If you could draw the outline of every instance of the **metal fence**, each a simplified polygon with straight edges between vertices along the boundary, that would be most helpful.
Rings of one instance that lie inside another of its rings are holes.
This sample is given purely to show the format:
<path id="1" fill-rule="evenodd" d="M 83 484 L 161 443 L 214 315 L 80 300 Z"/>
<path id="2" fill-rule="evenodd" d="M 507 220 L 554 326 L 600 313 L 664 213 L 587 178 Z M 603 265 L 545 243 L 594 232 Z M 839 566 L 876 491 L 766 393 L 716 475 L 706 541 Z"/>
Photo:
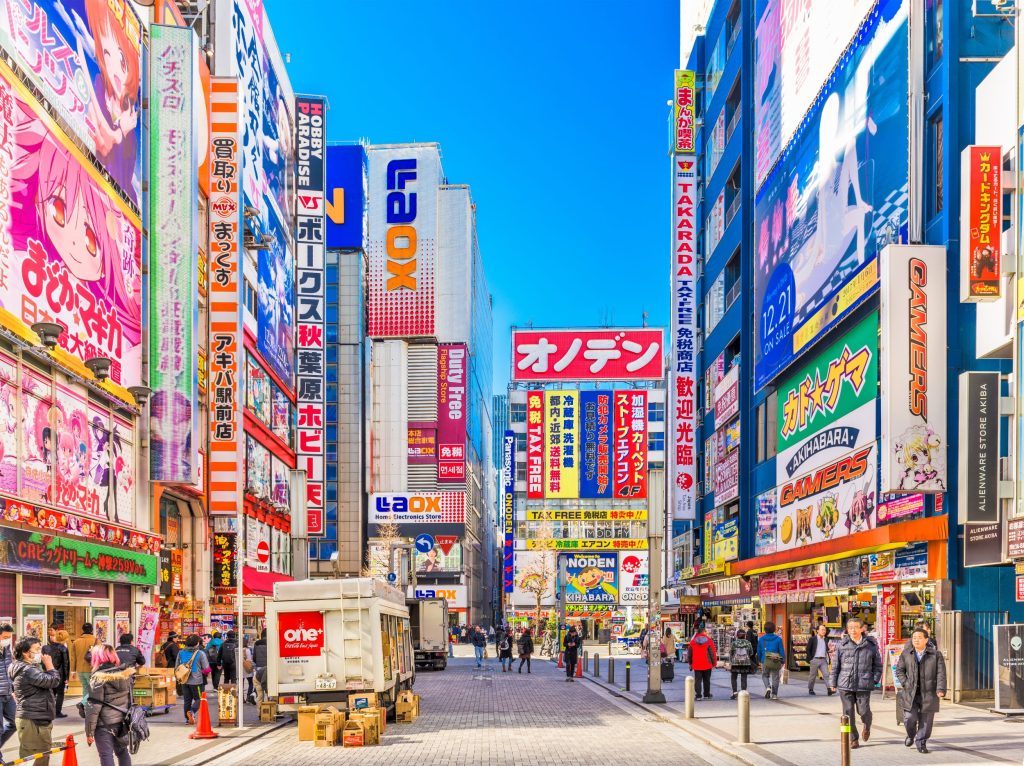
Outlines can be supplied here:
<path id="1" fill-rule="evenodd" d="M 994 626 L 1008 622 L 1008 613 L 996 611 L 978 612 L 953 611 L 940 613 L 937 635 L 938 647 L 946 662 L 948 673 L 948 693 L 953 702 L 961 702 L 994 699 L 994 651 L 993 644 Z"/>

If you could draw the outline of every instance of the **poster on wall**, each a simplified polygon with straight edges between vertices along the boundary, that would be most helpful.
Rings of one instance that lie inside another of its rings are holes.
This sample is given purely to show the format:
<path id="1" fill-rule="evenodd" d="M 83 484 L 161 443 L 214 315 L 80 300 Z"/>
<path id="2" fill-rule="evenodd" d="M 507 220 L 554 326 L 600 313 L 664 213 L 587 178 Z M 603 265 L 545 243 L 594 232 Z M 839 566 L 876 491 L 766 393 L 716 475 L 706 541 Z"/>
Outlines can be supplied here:
<path id="1" fill-rule="evenodd" d="M 141 605 L 140 610 L 140 620 L 136 640 L 136 645 L 148 664 L 151 660 L 159 617 L 159 607 L 151 605 Z"/>
<path id="2" fill-rule="evenodd" d="M 545 497 L 570 499 L 579 497 L 579 476 L 580 456 L 577 449 L 580 411 L 579 406 L 579 392 L 575 390 L 556 390 L 544 392 L 545 436 L 544 447 L 545 469 Z"/>
<path id="3" fill-rule="evenodd" d="M 611 498 L 613 489 L 611 473 L 612 425 L 612 391 L 580 391 L 579 395 L 582 417 L 581 437 L 582 447 L 582 466 L 580 476 L 580 498 Z"/>
<path id="4" fill-rule="evenodd" d="M 613 396 L 614 428 L 613 462 L 614 496 L 621 499 L 642 499 L 647 497 L 647 433 L 648 429 L 647 394 L 645 390 L 615 391 Z"/>
<path id="5" fill-rule="evenodd" d="M 878 288 L 878 256 L 885 244 L 906 241 L 908 217 L 908 17 L 906 0 L 880 0 L 872 8 L 862 28 L 817 97 L 781 157 L 756 194 L 755 206 L 755 352 L 754 385 L 758 391 Z"/>
<path id="6" fill-rule="evenodd" d="M 438 450 L 438 483 L 465 482 L 466 478 L 467 397 L 467 372 L 469 357 L 467 345 L 463 344 L 440 344 L 437 351 L 438 389 L 438 424 L 437 428 Z"/>
<path id="7" fill-rule="evenodd" d="M 964 148 L 961 154 L 961 211 L 960 240 L 961 257 L 960 302 L 996 301 L 1001 297 L 1002 223 L 1002 148 L 998 146 L 982 146 L 972 145 Z"/>
<path id="8" fill-rule="evenodd" d="M 647 551 L 637 551 L 619 553 L 619 605 L 647 605 L 649 595 L 649 555 Z"/>
<path id="9" fill-rule="evenodd" d="M 572 554 L 560 554 L 560 559 L 564 562 L 566 577 L 565 600 L 567 604 L 618 604 L 618 555 L 614 553 L 604 553 L 584 554 L 574 553 Z"/>
<path id="10" fill-rule="evenodd" d="M 760 494 L 756 499 L 755 555 L 758 556 L 775 553 L 777 549 L 777 500 L 774 490 Z"/>

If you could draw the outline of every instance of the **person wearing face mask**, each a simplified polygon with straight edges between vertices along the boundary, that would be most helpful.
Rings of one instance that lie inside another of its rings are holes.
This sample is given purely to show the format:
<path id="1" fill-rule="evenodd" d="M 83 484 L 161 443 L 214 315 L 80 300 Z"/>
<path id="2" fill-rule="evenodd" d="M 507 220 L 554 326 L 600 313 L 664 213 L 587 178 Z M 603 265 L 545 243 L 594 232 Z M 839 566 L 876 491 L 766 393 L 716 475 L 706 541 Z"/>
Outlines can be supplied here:
<path id="1" fill-rule="evenodd" d="M 39 639 L 30 636 L 19 640 L 14 649 L 14 660 L 10 668 L 10 675 L 17 704 L 16 721 L 20 747 L 20 757 L 25 758 L 34 754 L 49 751 L 52 747 L 52 723 L 56 715 L 55 691 L 62 683 L 61 674 L 54 668 L 51 656 L 43 654 Z M 49 766 L 49 754 L 35 760 L 35 766 Z"/>
<path id="2" fill-rule="evenodd" d="M 10 667 L 13 662 L 12 644 L 14 629 L 10 623 L 0 624 L 0 717 L 0 762 L 3 762 L 2 751 L 3 746 L 16 732 L 16 703 L 13 693 L 13 687 L 10 677 Z"/>

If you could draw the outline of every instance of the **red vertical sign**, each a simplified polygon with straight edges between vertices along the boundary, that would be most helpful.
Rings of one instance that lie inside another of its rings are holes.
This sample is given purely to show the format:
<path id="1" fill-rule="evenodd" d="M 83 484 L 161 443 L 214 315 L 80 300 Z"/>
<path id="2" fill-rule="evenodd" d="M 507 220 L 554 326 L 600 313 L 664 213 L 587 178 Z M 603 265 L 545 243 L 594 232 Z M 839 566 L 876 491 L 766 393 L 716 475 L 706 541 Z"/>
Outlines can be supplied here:
<path id="1" fill-rule="evenodd" d="M 465 482 L 465 456 L 467 432 L 466 423 L 466 402 L 468 353 L 466 344 L 447 344 L 438 346 L 438 419 L 437 442 L 438 482 Z"/>
<path id="2" fill-rule="evenodd" d="M 647 392 L 643 390 L 615 391 L 614 398 L 614 493 L 615 498 L 642 499 L 647 497 Z"/>
<path id="3" fill-rule="evenodd" d="M 527 396 L 527 498 L 532 499 L 543 499 L 544 495 L 544 395 L 543 391 L 530 391 Z"/>

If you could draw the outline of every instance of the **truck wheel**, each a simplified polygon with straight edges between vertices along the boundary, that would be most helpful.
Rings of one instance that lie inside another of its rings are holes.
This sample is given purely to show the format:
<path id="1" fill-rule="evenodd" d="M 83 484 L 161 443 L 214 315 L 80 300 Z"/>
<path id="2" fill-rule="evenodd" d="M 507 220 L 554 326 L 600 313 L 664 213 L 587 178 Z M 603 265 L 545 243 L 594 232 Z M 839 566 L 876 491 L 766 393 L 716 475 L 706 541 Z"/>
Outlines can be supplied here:
<path id="1" fill-rule="evenodd" d="M 439 665 L 438 669 L 441 671 L 445 671 L 447 665 L 447 661 L 445 660 Z"/>

